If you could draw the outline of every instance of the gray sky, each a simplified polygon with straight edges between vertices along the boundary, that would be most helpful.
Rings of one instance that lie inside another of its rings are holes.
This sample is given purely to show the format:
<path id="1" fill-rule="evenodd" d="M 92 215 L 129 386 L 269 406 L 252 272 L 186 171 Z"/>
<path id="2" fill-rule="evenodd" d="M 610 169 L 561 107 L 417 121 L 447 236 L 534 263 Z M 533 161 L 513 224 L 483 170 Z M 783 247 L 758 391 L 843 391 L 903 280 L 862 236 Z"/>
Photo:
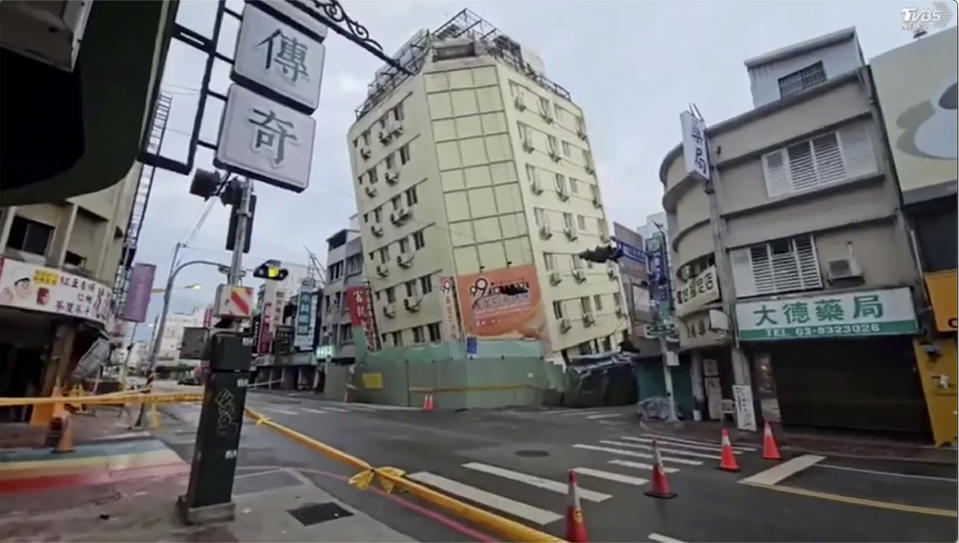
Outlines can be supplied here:
<path id="1" fill-rule="evenodd" d="M 609 219 L 633 227 L 643 224 L 645 216 L 661 210 L 662 187 L 657 178 L 660 161 L 679 140 L 679 113 L 694 101 L 711 124 L 752 109 L 745 58 L 854 25 L 867 59 L 911 41 L 910 33 L 901 29 L 903 7 L 932 8 L 932 2 L 890 1 L 599 1 L 405 1 L 341 0 L 348 14 L 366 26 L 388 53 L 392 53 L 420 28 L 435 28 L 466 6 L 524 45 L 539 53 L 545 64 L 547 76 L 569 90 L 574 101 L 584 110 Z M 314 115 L 318 122 L 310 187 L 300 195 L 257 183 L 258 206 L 251 252 L 244 259 L 248 268 L 270 258 L 307 263 L 306 246 L 325 259 L 325 238 L 345 225 L 355 206 L 345 135 L 380 60 L 331 32 L 328 41 L 320 107 Z M 188 194 L 189 178 L 158 170 L 136 260 L 157 264 L 156 288 L 164 285 L 175 241 L 185 239 L 205 206 L 202 200 Z M 202 67 L 200 57 L 181 45 L 173 45 L 164 77 L 165 91 L 172 94 L 175 102 L 163 154 L 175 156 L 182 152 L 192 120 Z M 192 240 L 184 256 L 230 262 L 223 247 L 229 212 L 217 202 Z M 203 283 L 205 289 L 176 296 L 173 310 L 178 311 L 209 303 L 222 277 L 211 268 L 195 267 L 182 272 L 176 284 Z M 214 1 L 181 1 L 178 21 L 207 35 L 211 31 Z M 220 104 L 211 98 L 202 134 L 214 141 L 219 120 Z M 220 49 L 231 57 L 236 22 L 227 16 Z M 222 65 L 215 70 L 214 87 L 225 91 L 229 67 Z M 199 149 L 195 166 L 210 169 L 211 152 Z M 150 308 L 151 318 L 159 310 L 160 296 L 155 296 Z"/>

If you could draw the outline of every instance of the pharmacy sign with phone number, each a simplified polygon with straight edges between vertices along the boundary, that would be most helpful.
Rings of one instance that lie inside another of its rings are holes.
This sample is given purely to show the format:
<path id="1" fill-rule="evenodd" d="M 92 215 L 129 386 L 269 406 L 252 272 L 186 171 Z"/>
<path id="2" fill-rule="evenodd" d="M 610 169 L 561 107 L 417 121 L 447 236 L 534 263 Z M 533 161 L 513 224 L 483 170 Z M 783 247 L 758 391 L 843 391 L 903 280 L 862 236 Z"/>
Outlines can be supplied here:
<path id="1" fill-rule="evenodd" d="M 737 304 L 736 308 L 740 339 L 746 341 L 767 341 L 832 337 L 846 337 L 915 334 L 918 329 L 909 288 L 894 289 L 831 294 L 813 297 L 758 301 Z"/>

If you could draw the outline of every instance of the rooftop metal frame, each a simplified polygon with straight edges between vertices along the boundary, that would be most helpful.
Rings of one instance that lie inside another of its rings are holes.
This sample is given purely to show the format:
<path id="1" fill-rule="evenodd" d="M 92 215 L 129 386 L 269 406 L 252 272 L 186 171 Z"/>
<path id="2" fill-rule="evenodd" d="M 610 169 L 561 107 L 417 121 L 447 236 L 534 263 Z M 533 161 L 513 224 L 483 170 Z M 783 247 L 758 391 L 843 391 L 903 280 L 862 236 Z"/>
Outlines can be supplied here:
<path id="1" fill-rule="evenodd" d="M 408 45 L 413 51 L 413 56 L 407 63 L 398 66 L 399 60 L 394 58 L 394 62 L 386 67 L 368 87 L 367 99 L 355 111 L 356 119 L 360 118 L 379 104 L 396 88 L 412 76 L 420 72 L 424 66 L 426 54 L 433 43 L 460 38 L 466 38 L 474 42 L 482 44 L 489 54 L 520 72 L 540 86 L 567 100 L 571 100 L 571 95 L 564 87 L 533 71 L 529 64 L 523 60 L 520 45 L 492 24 L 467 8 L 464 8 L 432 32 L 427 32 L 418 40 Z M 401 53 L 407 52 L 405 46 Z M 385 76 L 385 81 L 379 82 Z"/>

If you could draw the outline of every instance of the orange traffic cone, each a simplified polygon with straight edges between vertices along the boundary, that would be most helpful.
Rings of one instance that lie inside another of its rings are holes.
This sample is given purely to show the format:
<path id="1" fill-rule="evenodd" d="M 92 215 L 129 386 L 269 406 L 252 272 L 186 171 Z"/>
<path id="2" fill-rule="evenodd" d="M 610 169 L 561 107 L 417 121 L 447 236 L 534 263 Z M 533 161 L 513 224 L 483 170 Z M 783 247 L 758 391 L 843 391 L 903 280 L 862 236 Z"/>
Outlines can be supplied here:
<path id="1" fill-rule="evenodd" d="M 578 493 L 578 488 L 574 470 L 569 470 L 568 494 L 566 520 L 566 533 L 565 540 L 571 543 L 584 543 L 588 541 Z"/>
<path id="2" fill-rule="evenodd" d="M 647 496 L 666 499 L 676 497 L 675 493 L 671 492 L 666 476 L 660 452 L 658 447 L 658 443 L 654 438 L 653 446 L 654 463 L 652 473 L 652 479 L 650 488 L 644 492 Z"/>
<path id="3" fill-rule="evenodd" d="M 434 406 L 433 405 L 433 399 L 431 394 L 425 394 L 424 398 L 422 410 L 425 411 L 432 411 Z"/>
<path id="4" fill-rule="evenodd" d="M 349 389 L 345 390 L 343 399 L 343 403 L 349 403 Z"/>
<path id="5" fill-rule="evenodd" d="M 769 460 L 782 460 L 775 440 L 772 431 L 770 424 L 766 421 L 764 428 L 763 458 Z"/>
<path id="6" fill-rule="evenodd" d="M 64 416 L 51 419 L 48 434 L 48 446 L 53 445 L 54 448 L 53 453 L 66 453 L 73 452 L 73 430 L 69 420 L 69 415 L 65 414 Z"/>
<path id="7" fill-rule="evenodd" d="M 728 432 L 725 428 L 723 428 L 721 442 L 722 447 L 721 454 L 721 462 L 719 468 L 726 471 L 736 472 L 740 471 L 735 455 L 732 448 Z"/>

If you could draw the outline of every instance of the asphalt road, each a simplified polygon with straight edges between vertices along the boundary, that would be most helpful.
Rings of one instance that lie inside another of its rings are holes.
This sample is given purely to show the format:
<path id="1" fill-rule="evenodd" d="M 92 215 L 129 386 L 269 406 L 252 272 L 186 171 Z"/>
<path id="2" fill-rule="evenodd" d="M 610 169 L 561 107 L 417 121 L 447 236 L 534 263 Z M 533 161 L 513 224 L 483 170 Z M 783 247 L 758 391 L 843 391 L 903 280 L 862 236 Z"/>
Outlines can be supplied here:
<path id="1" fill-rule="evenodd" d="M 251 393 L 247 403 L 276 421 L 379 466 L 392 466 L 405 470 L 409 476 L 482 507 L 557 536 L 564 536 L 565 484 L 569 469 L 577 469 L 587 533 L 591 541 L 787 541 L 810 540 L 849 541 L 956 541 L 957 484 L 955 466 L 810 457 L 773 462 L 762 460 L 760 451 L 737 444 L 739 473 L 718 470 L 718 443 L 662 437 L 660 445 L 675 499 L 661 500 L 644 495 L 650 476 L 650 435 L 639 426 L 630 408 L 433 411 L 321 401 L 307 393 L 261 393 Z M 377 492 L 355 490 L 344 482 L 351 471 L 262 427 L 244 425 L 236 492 L 256 485 L 258 471 L 280 466 L 297 468 L 327 492 L 420 541 L 475 541 L 483 536 L 408 496 L 386 497 Z M 199 414 L 196 407 L 175 407 L 185 425 L 165 428 L 162 438 L 188 460 L 192 452 L 190 420 Z M 742 484 L 744 478 L 766 486 Z"/>

